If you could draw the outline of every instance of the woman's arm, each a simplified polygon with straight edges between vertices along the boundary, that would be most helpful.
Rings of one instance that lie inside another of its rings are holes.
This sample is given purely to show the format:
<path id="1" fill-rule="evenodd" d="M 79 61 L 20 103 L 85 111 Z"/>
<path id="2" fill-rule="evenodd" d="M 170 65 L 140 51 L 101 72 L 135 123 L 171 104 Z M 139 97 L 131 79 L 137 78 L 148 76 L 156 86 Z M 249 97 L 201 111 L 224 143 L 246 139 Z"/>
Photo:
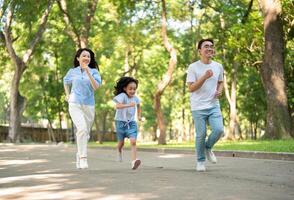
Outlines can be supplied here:
<path id="1" fill-rule="evenodd" d="M 94 91 L 98 89 L 100 86 L 96 81 L 93 76 L 92 76 L 90 72 L 90 68 L 88 67 L 86 67 L 85 70 L 90 80 L 90 82 L 94 90 Z"/>
<path id="2" fill-rule="evenodd" d="M 65 100 L 68 101 L 69 100 L 70 90 L 70 85 L 66 84 L 64 84 L 65 96 L 66 94 Z"/>

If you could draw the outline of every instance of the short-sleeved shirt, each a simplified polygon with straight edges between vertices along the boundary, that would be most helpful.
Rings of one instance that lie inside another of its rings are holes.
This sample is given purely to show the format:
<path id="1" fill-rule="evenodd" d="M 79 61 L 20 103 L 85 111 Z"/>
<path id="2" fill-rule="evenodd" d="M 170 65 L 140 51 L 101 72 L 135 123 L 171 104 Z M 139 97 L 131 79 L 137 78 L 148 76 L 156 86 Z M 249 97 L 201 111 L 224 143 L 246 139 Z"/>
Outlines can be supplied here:
<path id="1" fill-rule="evenodd" d="M 207 70 L 212 70 L 213 74 L 213 76 L 206 80 L 203 84 L 199 89 L 195 91 L 190 93 L 190 97 L 191 109 L 192 111 L 197 110 L 201 110 L 210 108 L 216 106 L 214 105 L 219 105 L 219 100 L 215 96 L 216 91 L 218 83 L 223 81 L 223 66 L 219 63 L 213 61 L 209 64 L 205 64 L 203 63 L 199 60 L 189 65 L 187 72 L 187 78 L 186 82 L 188 83 L 192 83 L 194 82 L 204 75 Z"/>
<path id="2" fill-rule="evenodd" d="M 135 107 L 130 107 L 126 108 L 116 109 L 115 120 L 120 121 L 128 122 L 131 121 L 135 121 L 136 112 L 137 110 L 137 106 L 133 106 Z M 127 94 L 123 92 L 114 97 L 113 100 L 115 103 L 128 104 L 132 102 L 133 102 L 137 105 L 140 104 L 140 101 L 138 97 L 136 96 L 132 96 L 134 97 L 129 98 Z"/>
<path id="3" fill-rule="evenodd" d="M 71 90 L 68 102 L 71 103 L 75 103 L 85 105 L 90 105 L 95 106 L 94 91 L 89 78 L 84 69 L 82 71 L 80 66 L 77 67 L 73 68 L 69 70 L 63 79 L 64 84 L 67 85 L 71 85 Z M 90 72 L 94 79 L 98 84 L 99 85 L 101 85 L 101 77 L 99 71 L 96 69 L 90 68 Z"/>

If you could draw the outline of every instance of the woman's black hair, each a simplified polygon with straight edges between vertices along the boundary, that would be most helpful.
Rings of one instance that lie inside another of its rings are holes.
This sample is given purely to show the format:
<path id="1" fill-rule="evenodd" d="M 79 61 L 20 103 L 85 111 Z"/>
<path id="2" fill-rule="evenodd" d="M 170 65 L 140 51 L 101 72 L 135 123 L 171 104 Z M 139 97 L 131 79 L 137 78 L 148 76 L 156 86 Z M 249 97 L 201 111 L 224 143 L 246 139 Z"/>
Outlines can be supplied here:
<path id="1" fill-rule="evenodd" d="M 138 88 L 138 80 L 131 77 L 121 77 L 117 82 L 115 87 L 114 87 L 115 89 L 114 94 L 115 96 L 121 94 L 119 93 L 124 93 L 122 92 L 127 93 L 124 90 L 125 86 L 126 88 L 128 84 L 134 82 L 137 86 Z"/>
<path id="2" fill-rule="evenodd" d="M 99 72 L 99 68 L 97 63 L 95 59 L 95 55 L 93 51 L 87 48 L 80 48 L 76 53 L 75 57 L 74 58 L 74 68 L 79 66 L 80 65 L 78 60 L 76 59 L 79 58 L 82 52 L 85 51 L 89 52 L 90 54 L 90 62 L 88 66 L 91 68 L 96 68 Z"/>

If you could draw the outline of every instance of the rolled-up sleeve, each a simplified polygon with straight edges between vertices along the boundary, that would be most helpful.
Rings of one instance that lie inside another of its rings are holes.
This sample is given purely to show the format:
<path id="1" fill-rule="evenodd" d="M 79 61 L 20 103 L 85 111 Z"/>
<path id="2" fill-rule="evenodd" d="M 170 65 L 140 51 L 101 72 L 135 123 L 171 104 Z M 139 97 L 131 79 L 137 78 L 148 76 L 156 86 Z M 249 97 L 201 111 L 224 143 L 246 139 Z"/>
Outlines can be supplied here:
<path id="1" fill-rule="evenodd" d="M 96 82 L 100 85 L 102 84 L 101 76 L 98 70 L 97 69 L 93 69 L 95 70 L 92 70 L 92 75 Z"/>
<path id="2" fill-rule="evenodd" d="M 72 73 L 72 69 L 70 69 L 64 77 L 63 80 L 64 85 L 71 85 L 72 84 L 72 80 L 73 76 Z"/>

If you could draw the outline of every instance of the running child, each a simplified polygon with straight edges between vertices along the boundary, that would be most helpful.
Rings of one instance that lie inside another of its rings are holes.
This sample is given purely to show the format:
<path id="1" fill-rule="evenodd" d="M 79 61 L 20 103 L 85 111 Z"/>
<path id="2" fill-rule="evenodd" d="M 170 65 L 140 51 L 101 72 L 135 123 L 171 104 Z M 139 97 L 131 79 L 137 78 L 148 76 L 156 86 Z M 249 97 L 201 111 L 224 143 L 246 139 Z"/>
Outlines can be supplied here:
<path id="1" fill-rule="evenodd" d="M 131 77 L 121 77 L 117 82 L 114 92 L 115 96 L 113 100 L 116 104 L 115 106 L 116 110 L 115 119 L 116 133 L 118 142 L 117 146 L 118 154 L 118 161 L 122 163 L 122 149 L 124 145 L 124 140 L 126 137 L 130 139 L 131 149 L 131 160 L 132 158 L 131 167 L 133 170 L 137 169 L 142 162 L 137 158 L 137 152 L 136 143 L 138 131 L 138 126 L 135 118 L 136 112 L 137 114 L 138 120 L 141 120 L 141 113 L 140 102 L 139 98 L 135 95 L 138 85 L 138 80 Z"/>

